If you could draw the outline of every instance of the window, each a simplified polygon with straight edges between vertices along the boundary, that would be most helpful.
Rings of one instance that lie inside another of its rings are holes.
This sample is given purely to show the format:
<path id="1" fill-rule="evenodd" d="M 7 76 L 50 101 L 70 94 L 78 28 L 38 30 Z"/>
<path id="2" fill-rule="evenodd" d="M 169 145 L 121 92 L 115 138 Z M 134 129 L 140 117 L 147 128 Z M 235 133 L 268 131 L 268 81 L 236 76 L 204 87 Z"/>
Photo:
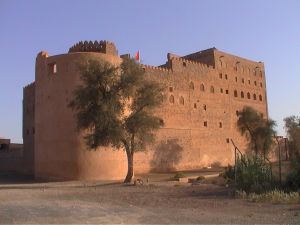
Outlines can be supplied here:
<path id="1" fill-rule="evenodd" d="M 257 82 L 255 81 L 254 80 L 254 85 L 257 86 Z"/>
<path id="2" fill-rule="evenodd" d="M 228 144 L 230 142 L 229 138 L 227 138 L 226 141 Z"/>
<path id="3" fill-rule="evenodd" d="M 259 100 L 262 101 L 262 95 L 259 95 Z"/>
<path id="4" fill-rule="evenodd" d="M 227 80 L 228 79 L 228 75 L 226 73 L 225 75 L 225 79 Z"/>
<path id="5" fill-rule="evenodd" d="M 239 116 L 239 112 L 240 111 L 236 110 L 236 116 Z"/>
<path id="6" fill-rule="evenodd" d="M 248 82 L 249 86 L 251 83 L 249 79 Z"/>
<path id="7" fill-rule="evenodd" d="M 244 83 L 244 78 L 242 78 L 242 83 Z"/>
<path id="8" fill-rule="evenodd" d="M 236 76 L 235 79 L 236 83 L 238 80 L 238 78 Z"/>
<path id="9" fill-rule="evenodd" d="M 210 92 L 213 93 L 214 93 L 214 87 L 212 85 L 210 88 Z"/>
<path id="10" fill-rule="evenodd" d="M 245 92 L 241 91 L 241 98 L 244 98 L 244 93 Z"/>
<path id="11" fill-rule="evenodd" d="M 207 121 L 204 121 L 204 127 L 207 127 Z"/>
<path id="12" fill-rule="evenodd" d="M 197 104 L 195 102 L 194 104 L 194 108 L 196 109 L 197 108 Z"/>
<path id="13" fill-rule="evenodd" d="M 173 87 L 169 87 L 169 91 L 172 92 L 173 92 Z"/>
<path id="14" fill-rule="evenodd" d="M 55 63 L 50 63 L 49 65 L 48 63 L 49 74 L 53 74 L 57 73 L 57 64 Z"/>
<path id="15" fill-rule="evenodd" d="M 183 62 L 183 67 L 186 67 L 186 62 Z"/>
<path id="16" fill-rule="evenodd" d="M 260 77 L 262 77 L 262 71 L 260 71 Z"/>
<path id="17" fill-rule="evenodd" d="M 193 90 L 194 90 L 194 83 L 192 82 L 190 82 L 189 88 Z"/>
<path id="18" fill-rule="evenodd" d="M 226 94 L 229 94 L 229 90 L 226 90 Z"/>
<path id="19" fill-rule="evenodd" d="M 174 104 L 174 96 L 172 94 L 169 98 L 169 102 L 173 104 Z"/>
<path id="20" fill-rule="evenodd" d="M 205 91 L 205 89 L 204 84 L 201 84 L 200 87 L 200 91 Z"/>
<path id="21" fill-rule="evenodd" d="M 262 82 L 260 82 L 260 87 L 263 87 Z"/>
<path id="22" fill-rule="evenodd" d="M 253 99 L 256 100 L 256 94 L 253 94 Z"/>
<path id="23" fill-rule="evenodd" d="M 247 98 L 250 99 L 251 97 L 249 91 L 247 94 Z"/>
<path id="24" fill-rule="evenodd" d="M 222 79 L 222 73 L 219 73 L 219 78 Z"/>
<path id="25" fill-rule="evenodd" d="M 184 99 L 181 95 L 179 102 L 181 105 L 184 105 Z"/>
<path id="26" fill-rule="evenodd" d="M 220 88 L 220 92 L 223 93 L 223 88 Z"/>
<path id="27" fill-rule="evenodd" d="M 222 122 L 219 122 L 219 128 L 222 128 Z"/>
<path id="28" fill-rule="evenodd" d="M 206 105 L 204 103 L 203 106 L 204 111 L 208 110 L 207 109 Z"/>
<path id="29" fill-rule="evenodd" d="M 238 94 L 236 89 L 234 92 L 234 97 L 238 97 Z"/>

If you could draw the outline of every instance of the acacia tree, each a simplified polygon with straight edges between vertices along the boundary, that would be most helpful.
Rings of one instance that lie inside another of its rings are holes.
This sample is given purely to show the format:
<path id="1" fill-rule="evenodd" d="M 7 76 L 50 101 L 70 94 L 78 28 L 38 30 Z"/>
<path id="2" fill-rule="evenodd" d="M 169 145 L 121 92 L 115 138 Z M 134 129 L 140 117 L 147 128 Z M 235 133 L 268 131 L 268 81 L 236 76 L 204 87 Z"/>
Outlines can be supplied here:
<path id="1" fill-rule="evenodd" d="M 143 70 L 140 65 L 132 59 L 123 59 L 121 66 L 114 66 L 106 61 L 90 60 L 85 64 L 80 66 L 81 76 L 81 83 L 74 92 L 74 97 L 69 105 L 75 112 L 77 120 L 77 126 L 80 131 L 84 131 L 87 146 L 91 149 L 96 149 L 100 146 L 111 146 L 116 149 L 123 148 L 126 152 L 128 163 L 128 171 L 124 182 L 131 182 L 133 175 L 133 167 L 134 153 L 138 151 L 144 151 L 147 144 L 155 139 L 155 131 L 163 125 L 163 120 L 159 117 L 154 115 L 154 110 L 162 104 L 164 97 L 164 87 L 155 81 L 146 78 Z"/>
<path id="2" fill-rule="evenodd" d="M 295 116 L 291 116 L 284 119 L 285 125 L 285 130 L 286 130 L 289 142 L 289 152 L 292 159 L 295 158 L 299 158 L 300 160 L 300 117 Z"/>
<path id="3" fill-rule="evenodd" d="M 264 157 L 265 160 L 273 143 L 273 139 L 276 133 L 275 128 L 276 124 L 274 120 L 268 119 L 264 119 L 261 114 L 251 107 L 247 106 L 238 114 L 239 117 L 237 123 L 238 129 L 240 130 L 241 134 L 246 136 L 250 142 L 250 148 L 254 148 L 255 153 L 257 156 L 260 152 Z"/>

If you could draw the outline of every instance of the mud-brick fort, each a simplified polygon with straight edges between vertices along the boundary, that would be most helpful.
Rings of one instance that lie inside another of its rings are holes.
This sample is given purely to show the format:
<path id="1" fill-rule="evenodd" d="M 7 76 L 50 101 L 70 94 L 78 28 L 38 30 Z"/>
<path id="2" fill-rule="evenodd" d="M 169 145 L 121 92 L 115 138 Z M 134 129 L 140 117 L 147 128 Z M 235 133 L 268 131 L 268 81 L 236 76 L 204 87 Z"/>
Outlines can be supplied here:
<path id="1" fill-rule="evenodd" d="M 268 117 L 265 73 L 263 63 L 249 60 L 220 51 L 216 47 L 183 56 L 179 56 L 169 53 L 165 64 L 158 66 L 142 65 L 148 77 L 159 81 L 167 86 L 167 97 L 161 108 L 156 111 L 165 121 L 165 126 L 158 131 L 156 142 L 148 147 L 148 151 L 135 154 L 135 173 L 145 173 L 151 171 L 186 170 L 201 168 L 216 163 L 226 165 L 234 161 L 233 147 L 229 139 L 234 140 L 241 149 L 246 149 L 246 140 L 239 134 L 236 124 L 238 118 L 236 113 L 245 106 L 250 106 L 261 112 L 264 117 Z M 108 148 L 99 149 L 99 151 L 91 151 L 87 150 L 81 134 L 76 131 L 76 122 L 73 112 L 67 105 L 72 98 L 73 91 L 80 82 L 80 74 L 77 65 L 90 59 L 105 60 L 117 66 L 127 54 L 119 56 L 115 44 L 107 41 L 95 42 L 80 42 L 69 49 L 69 53 L 52 56 L 43 51 L 37 55 L 36 64 L 35 81 L 24 88 L 23 113 L 23 129 L 24 151 L 31 155 L 32 169 L 36 177 L 41 177 L 67 179 L 121 179 L 125 177 L 127 170 L 127 160 L 124 151 L 114 151 Z"/>

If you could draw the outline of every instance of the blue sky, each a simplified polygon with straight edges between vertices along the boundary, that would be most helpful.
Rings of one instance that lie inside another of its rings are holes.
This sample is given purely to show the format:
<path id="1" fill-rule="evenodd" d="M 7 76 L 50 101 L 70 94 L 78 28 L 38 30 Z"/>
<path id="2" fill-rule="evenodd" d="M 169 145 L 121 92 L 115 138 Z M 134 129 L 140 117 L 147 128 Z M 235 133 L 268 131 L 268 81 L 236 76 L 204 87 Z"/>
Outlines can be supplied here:
<path id="1" fill-rule="evenodd" d="M 69 47 L 81 40 L 110 40 L 116 43 L 119 53 L 134 53 L 139 49 L 144 64 L 158 65 L 166 62 L 166 53 L 171 52 L 181 55 L 213 47 L 236 55 L 265 63 L 270 117 L 277 121 L 279 134 L 284 134 L 282 121 L 284 117 L 291 115 L 300 115 L 300 1 L 276 0 L 227 1 L 173 0 L 99 1 L 93 1 L 89 0 L 77 1 L 66 0 L 62 1 L 29 1 L 0 0 L 0 117 L 0 135 L 9 138 L 16 142 L 22 142 L 22 95 L 23 87 L 34 80 L 35 58 L 39 51 L 46 50 L 51 55 L 59 54 L 67 52 Z"/>

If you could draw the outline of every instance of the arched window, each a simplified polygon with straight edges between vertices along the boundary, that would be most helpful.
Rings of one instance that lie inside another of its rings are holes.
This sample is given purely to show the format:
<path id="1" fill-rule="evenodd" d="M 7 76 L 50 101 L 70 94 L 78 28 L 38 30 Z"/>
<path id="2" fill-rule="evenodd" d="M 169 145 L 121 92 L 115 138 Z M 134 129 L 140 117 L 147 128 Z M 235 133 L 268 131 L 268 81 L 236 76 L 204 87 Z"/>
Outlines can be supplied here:
<path id="1" fill-rule="evenodd" d="M 194 90 L 194 83 L 192 82 L 190 82 L 189 88 L 193 90 Z"/>
<path id="2" fill-rule="evenodd" d="M 244 98 L 244 93 L 245 92 L 241 91 L 241 98 Z"/>
<path id="3" fill-rule="evenodd" d="M 205 91 L 205 89 L 204 84 L 201 84 L 200 87 L 200 91 Z"/>
<path id="4" fill-rule="evenodd" d="M 210 88 L 210 92 L 213 93 L 214 93 L 214 87 L 212 85 Z"/>
<path id="5" fill-rule="evenodd" d="M 257 96 L 256 98 L 256 94 L 253 94 L 253 99 L 256 100 Z"/>
<path id="6" fill-rule="evenodd" d="M 234 97 L 238 97 L 238 94 L 236 89 L 234 92 Z"/>
<path id="7" fill-rule="evenodd" d="M 249 91 L 247 94 L 247 98 L 250 99 L 251 97 Z"/>
<path id="8" fill-rule="evenodd" d="M 174 96 L 172 94 L 169 98 L 169 102 L 173 104 L 174 104 Z"/>
<path id="9" fill-rule="evenodd" d="M 262 101 L 262 95 L 259 95 L 259 100 Z"/>
<path id="10" fill-rule="evenodd" d="M 181 105 L 184 105 L 184 99 L 181 95 L 179 102 Z"/>

